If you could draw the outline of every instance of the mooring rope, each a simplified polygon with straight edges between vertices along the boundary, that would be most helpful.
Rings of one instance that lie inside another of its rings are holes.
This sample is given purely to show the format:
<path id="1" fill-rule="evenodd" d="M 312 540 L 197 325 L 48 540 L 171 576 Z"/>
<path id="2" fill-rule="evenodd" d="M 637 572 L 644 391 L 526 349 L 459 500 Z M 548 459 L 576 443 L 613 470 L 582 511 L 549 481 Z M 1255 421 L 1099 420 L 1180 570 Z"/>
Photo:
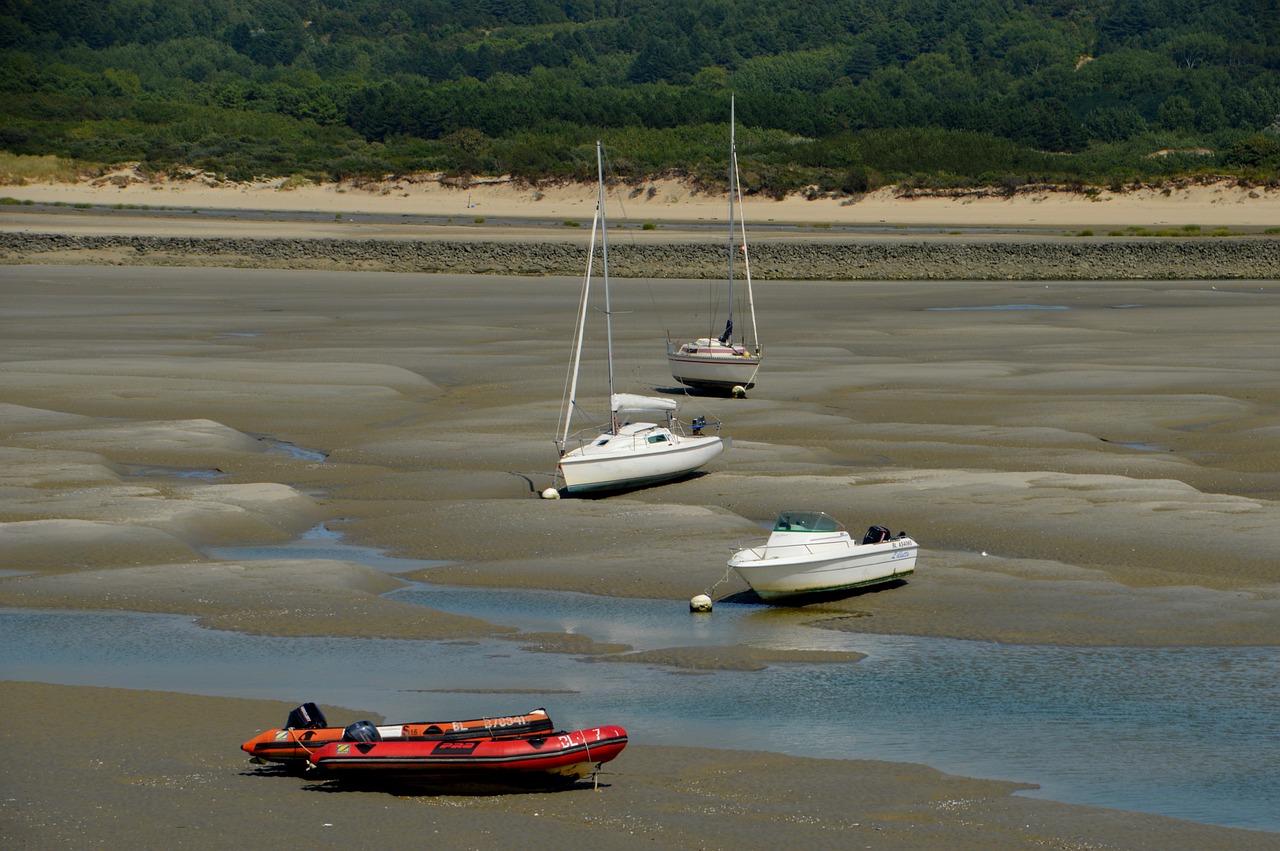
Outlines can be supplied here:
<path id="1" fill-rule="evenodd" d="M 709 597 L 710 597 L 713 590 L 729 578 L 733 570 L 731 566 L 727 567 L 723 576 L 703 592 Z"/>

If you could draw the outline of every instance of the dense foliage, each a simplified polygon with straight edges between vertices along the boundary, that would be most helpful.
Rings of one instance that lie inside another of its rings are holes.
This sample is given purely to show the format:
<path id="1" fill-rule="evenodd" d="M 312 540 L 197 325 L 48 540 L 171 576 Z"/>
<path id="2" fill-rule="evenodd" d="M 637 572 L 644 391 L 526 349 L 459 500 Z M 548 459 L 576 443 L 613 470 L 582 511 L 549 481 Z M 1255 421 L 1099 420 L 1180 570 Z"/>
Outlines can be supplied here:
<path id="1" fill-rule="evenodd" d="M 533 180 L 590 175 L 594 138 L 604 137 L 623 176 L 673 171 L 708 177 L 722 175 L 730 95 L 736 96 L 740 153 L 753 191 L 781 192 L 807 185 L 854 193 L 891 181 L 928 185 L 1053 181 L 1118 182 L 1201 171 L 1272 182 L 1280 171 L 1280 0 L 821 0 L 192 0 L 0 0 L 0 150 L 101 162 L 141 161 L 156 169 L 192 164 L 236 179 L 291 173 L 324 179 L 422 170 L 465 174 L 511 173 Z"/>

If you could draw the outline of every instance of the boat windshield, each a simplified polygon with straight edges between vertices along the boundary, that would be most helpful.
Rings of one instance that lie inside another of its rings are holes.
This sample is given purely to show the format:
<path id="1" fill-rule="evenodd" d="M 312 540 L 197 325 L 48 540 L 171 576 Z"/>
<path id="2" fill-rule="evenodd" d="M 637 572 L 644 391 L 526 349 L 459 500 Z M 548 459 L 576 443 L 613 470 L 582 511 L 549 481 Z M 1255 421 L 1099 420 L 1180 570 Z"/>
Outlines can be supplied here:
<path id="1" fill-rule="evenodd" d="M 772 531 L 813 532 L 835 532 L 841 529 L 840 524 L 834 519 L 822 512 L 808 511 L 788 511 L 780 514 Z"/>

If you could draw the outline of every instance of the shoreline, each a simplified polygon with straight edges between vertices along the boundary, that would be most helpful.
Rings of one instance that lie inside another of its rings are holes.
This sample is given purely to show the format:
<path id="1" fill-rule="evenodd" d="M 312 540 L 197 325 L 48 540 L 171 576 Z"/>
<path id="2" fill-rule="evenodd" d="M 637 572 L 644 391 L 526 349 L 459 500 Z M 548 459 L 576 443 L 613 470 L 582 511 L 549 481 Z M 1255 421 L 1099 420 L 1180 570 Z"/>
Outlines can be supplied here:
<path id="1" fill-rule="evenodd" d="M 466 187 L 422 177 L 397 181 L 298 186 L 277 180 L 242 185 L 217 183 L 208 177 L 152 182 L 128 168 L 92 181 L 0 187 L 0 194 L 22 202 L 0 206 L 0 264 L 171 266 L 521 275 L 578 275 L 582 267 L 595 201 L 594 187 L 574 184 L 525 188 L 505 179 L 478 179 Z M 1274 277 L 1280 246 L 1280 189 L 1248 188 L 1220 181 L 1086 193 L 1039 186 L 1005 196 L 987 191 L 902 195 L 890 187 L 856 199 L 791 196 L 782 200 L 748 197 L 742 207 L 750 240 L 753 277 L 762 280 L 1263 280 Z M 611 216 L 613 273 L 620 277 L 710 279 L 723 276 L 727 196 L 702 192 L 672 179 L 615 189 Z"/>
<path id="2" fill-rule="evenodd" d="M 741 213 L 749 228 L 775 225 L 977 227 L 1020 230 L 1028 228 L 1113 230 L 1127 228 L 1230 228 L 1255 232 L 1280 227 L 1280 188 L 1240 186 L 1232 180 L 1208 182 L 1170 181 L 1168 185 L 1070 191 L 1060 187 L 1029 186 L 1011 194 L 977 190 L 902 193 L 892 186 L 859 197 L 841 198 L 794 194 L 779 200 L 747 195 Z M 188 180 L 151 180 L 126 167 L 101 177 L 72 183 L 45 182 L 0 186 L 0 196 L 26 203 L 320 213 L 337 216 L 354 214 L 423 215 L 469 221 L 486 218 L 590 221 L 595 203 L 595 185 L 522 186 L 507 178 L 476 178 L 467 186 L 427 176 L 358 183 L 295 186 L 282 179 L 245 184 L 220 183 L 206 175 Z M 664 179 L 613 188 L 611 218 L 674 224 L 724 222 L 727 216 L 727 195 L 703 192 L 681 181 Z"/>

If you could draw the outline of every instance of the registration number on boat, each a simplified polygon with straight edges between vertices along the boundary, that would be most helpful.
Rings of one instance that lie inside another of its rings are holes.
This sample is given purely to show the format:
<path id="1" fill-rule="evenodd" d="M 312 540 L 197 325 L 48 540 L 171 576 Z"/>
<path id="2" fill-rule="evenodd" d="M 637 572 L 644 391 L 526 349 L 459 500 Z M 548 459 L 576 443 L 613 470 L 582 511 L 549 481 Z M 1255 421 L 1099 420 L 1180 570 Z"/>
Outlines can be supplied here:
<path id="1" fill-rule="evenodd" d="M 508 717 L 496 718 L 487 720 L 487 726 L 494 728 L 501 728 L 526 724 L 530 719 L 526 716 L 512 716 Z M 466 729 L 466 725 L 461 722 L 455 721 L 452 726 L 455 731 L 462 731 Z"/>

